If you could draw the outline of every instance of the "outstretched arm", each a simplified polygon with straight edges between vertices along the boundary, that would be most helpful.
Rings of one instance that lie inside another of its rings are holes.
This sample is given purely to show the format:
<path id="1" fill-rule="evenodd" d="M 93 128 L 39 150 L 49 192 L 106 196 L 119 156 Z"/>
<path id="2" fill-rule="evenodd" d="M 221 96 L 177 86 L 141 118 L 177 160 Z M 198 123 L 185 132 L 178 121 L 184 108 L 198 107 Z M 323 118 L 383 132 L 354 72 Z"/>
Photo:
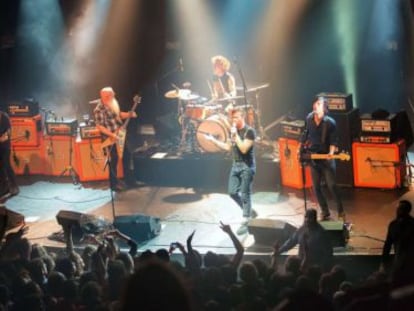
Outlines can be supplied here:
<path id="1" fill-rule="evenodd" d="M 230 226 L 221 222 L 220 223 L 220 228 L 230 237 L 237 252 L 236 253 L 233 257 L 231 262 L 233 266 L 233 267 L 237 268 L 240 264 L 244 254 L 244 249 L 242 245 L 237 237 L 233 232 Z"/>

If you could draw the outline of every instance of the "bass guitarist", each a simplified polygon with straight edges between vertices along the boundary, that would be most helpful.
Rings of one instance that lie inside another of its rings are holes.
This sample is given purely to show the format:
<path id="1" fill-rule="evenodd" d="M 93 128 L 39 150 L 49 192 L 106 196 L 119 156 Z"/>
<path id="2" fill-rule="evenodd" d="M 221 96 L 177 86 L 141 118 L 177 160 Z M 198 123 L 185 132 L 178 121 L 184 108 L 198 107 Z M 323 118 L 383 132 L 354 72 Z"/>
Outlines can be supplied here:
<path id="1" fill-rule="evenodd" d="M 330 220 L 330 212 L 327 201 L 322 191 L 321 183 L 324 178 L 336 204 L 338 216 L 339 220 L 345 221 L 345 214 L 338 187 L 336 183 L 336 170 L 335 153 L 338 148 L 338 141 L 336 129 L 336 124 L 335 120 L 327 115 L 328 111 L 327 100 L 322 97 L 318 97 L 313 103 L 313 110 L 306 118 L 306 124 L 301 143 L 301 155 L 302 159 L 311 158 L 310 163 L 313 186 L 319 204 L 322 212 L 322 220 Z M 316 160 L 311 154 L 318 156 Z"/>
<path id="2" fill-rule="evenodd" d="M 124 124 L 123 120 L 131 118 L 136 118 L 137 116 L 136 112 L 132 110 L 128 112 L 121 111 L 113 89 L 110 87 L 105 87 L 100 90 L 100 100 L 94 111 L 94 117 L 97 129 L 101 132 L 104 141 L 110 141 L 114 142 L 106 147 L 106 152 L 109 152 L 109 170 L 110 186 L 113 191 L 122 191 L 124 188 L 117 178 L 117 170 L 118 160 L 122 156 L 123 150 L 118 154 L 119 150 L 116 146 L 116 142 L 119 140 L 120 130 Z"/>

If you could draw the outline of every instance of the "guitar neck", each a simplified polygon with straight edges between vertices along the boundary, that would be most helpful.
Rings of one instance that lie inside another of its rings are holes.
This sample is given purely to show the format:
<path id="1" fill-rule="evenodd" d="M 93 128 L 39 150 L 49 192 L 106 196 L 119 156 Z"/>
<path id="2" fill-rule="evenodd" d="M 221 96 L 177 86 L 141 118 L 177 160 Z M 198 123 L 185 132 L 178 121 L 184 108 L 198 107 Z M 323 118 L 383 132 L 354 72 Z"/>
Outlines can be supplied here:
<path id="1" fill-rule="evenodd" d="M 134 103 L 130 110 L 129 111 L 129 112 L 133 112 L 136 108 L 139 103 L 138 99 L 137 101 L 134 101 Z M 131 118 L 132 117 L 127 117 L 129 118 L 125 119 L 124 124 L 123 122 L 122 128 L 126 128 Z"/>

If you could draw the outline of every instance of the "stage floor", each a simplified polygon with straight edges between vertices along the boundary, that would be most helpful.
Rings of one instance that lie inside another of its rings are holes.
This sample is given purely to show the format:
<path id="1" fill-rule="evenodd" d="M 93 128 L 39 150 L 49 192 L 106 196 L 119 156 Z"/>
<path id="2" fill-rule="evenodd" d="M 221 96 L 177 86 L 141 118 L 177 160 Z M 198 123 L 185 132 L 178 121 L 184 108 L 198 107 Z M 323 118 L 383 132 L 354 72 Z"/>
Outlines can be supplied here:
<path id="1" fill-rule="evenodd" d="M 184 244 L 188 235 L 195 230 L 193 244 L 202 254 L 209 250 L 225 254 L 234 253 L 232 243 L 219 227 L 220 221 L 231 225 L 232 229 L 237 230 L 242 219 L 240 209 L 224 191 L 210 188 L 153 186 L 145 185 L 116 194 L 112 205 L 110 192 L 107 187 L 107 182 L 95 182 L 73 185 L 68 178 L 62 177 L 51 180 L 45 177 L 20 176 L 21 192 L 18 196 L 10 199 L 5 203 L 7 209 L 23 214 L 29 229 L 27 236 L 33 243 L 39 243 L 51 247 L 64 247 L 63 243 L 49 238 L 51 234 L 62 230 L 55 217 L 60 210 L 69 210 L 96 215 L 112 222 L 114 216 L 129 215 L 144 215 L 160 218 L 162 227 L 160 234 L 150 240 L 140 244 L 140 250 L 168 248 L 171 242 L 179 241 Z M 335 255 L 380 255 L 388 224 L 394 218 L 396 204 L 401 199 L 414 200 L 414 193 L 411 187 L 400 189 L 385 190 L 347 187 L 341 189 L 348 221 L 352 224 L 349 241 L 346 246 L 335 248 Z M 252 199 L 254 208 L 258 213 L 258 219 L 270 219 L 284 221 L 296 227 L 302 225 L 305 208 L 302 190 L 274 186 L 273 190 L 259 186 L 255 187 Z M 271 253 L 271 245 L 256 244 L 252 234 L 239 236 L 246 250 L 246 254 L 267 255 Z M 312 193 L 308 192 L 307 207 L 316 207 Z M 332 210 L 332 216 L 336 218 L 336 213 Z M 294 248 L 289 254 L 297 253 Z"/>

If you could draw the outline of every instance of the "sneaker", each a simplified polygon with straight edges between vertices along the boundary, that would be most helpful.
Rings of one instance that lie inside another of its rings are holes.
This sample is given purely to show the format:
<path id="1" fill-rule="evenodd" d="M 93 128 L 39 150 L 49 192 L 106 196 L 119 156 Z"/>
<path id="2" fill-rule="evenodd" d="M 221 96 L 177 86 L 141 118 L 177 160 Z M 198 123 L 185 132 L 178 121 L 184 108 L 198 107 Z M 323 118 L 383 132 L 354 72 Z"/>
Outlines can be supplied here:
<path id="1" fill-rule="evenodd" d="M 331 219 L 330 215 L 323 215 L 320 219 L 320 221 L 330 221 Z"/>
<path id="2" fill-rule="evenodd" d="M 248 233 L 248 228 L 247 223 L 242 223 L 241 225 L 236 232 L 237 235 L 243 235 L 247 233 Z"/>
<path id="3" fill-rule="evenodd" d="M 346 222 L 346 218 L 345 213 L 342 213 L 338 214 L 338 221 L 344 222 L 345 223 Z"/>

